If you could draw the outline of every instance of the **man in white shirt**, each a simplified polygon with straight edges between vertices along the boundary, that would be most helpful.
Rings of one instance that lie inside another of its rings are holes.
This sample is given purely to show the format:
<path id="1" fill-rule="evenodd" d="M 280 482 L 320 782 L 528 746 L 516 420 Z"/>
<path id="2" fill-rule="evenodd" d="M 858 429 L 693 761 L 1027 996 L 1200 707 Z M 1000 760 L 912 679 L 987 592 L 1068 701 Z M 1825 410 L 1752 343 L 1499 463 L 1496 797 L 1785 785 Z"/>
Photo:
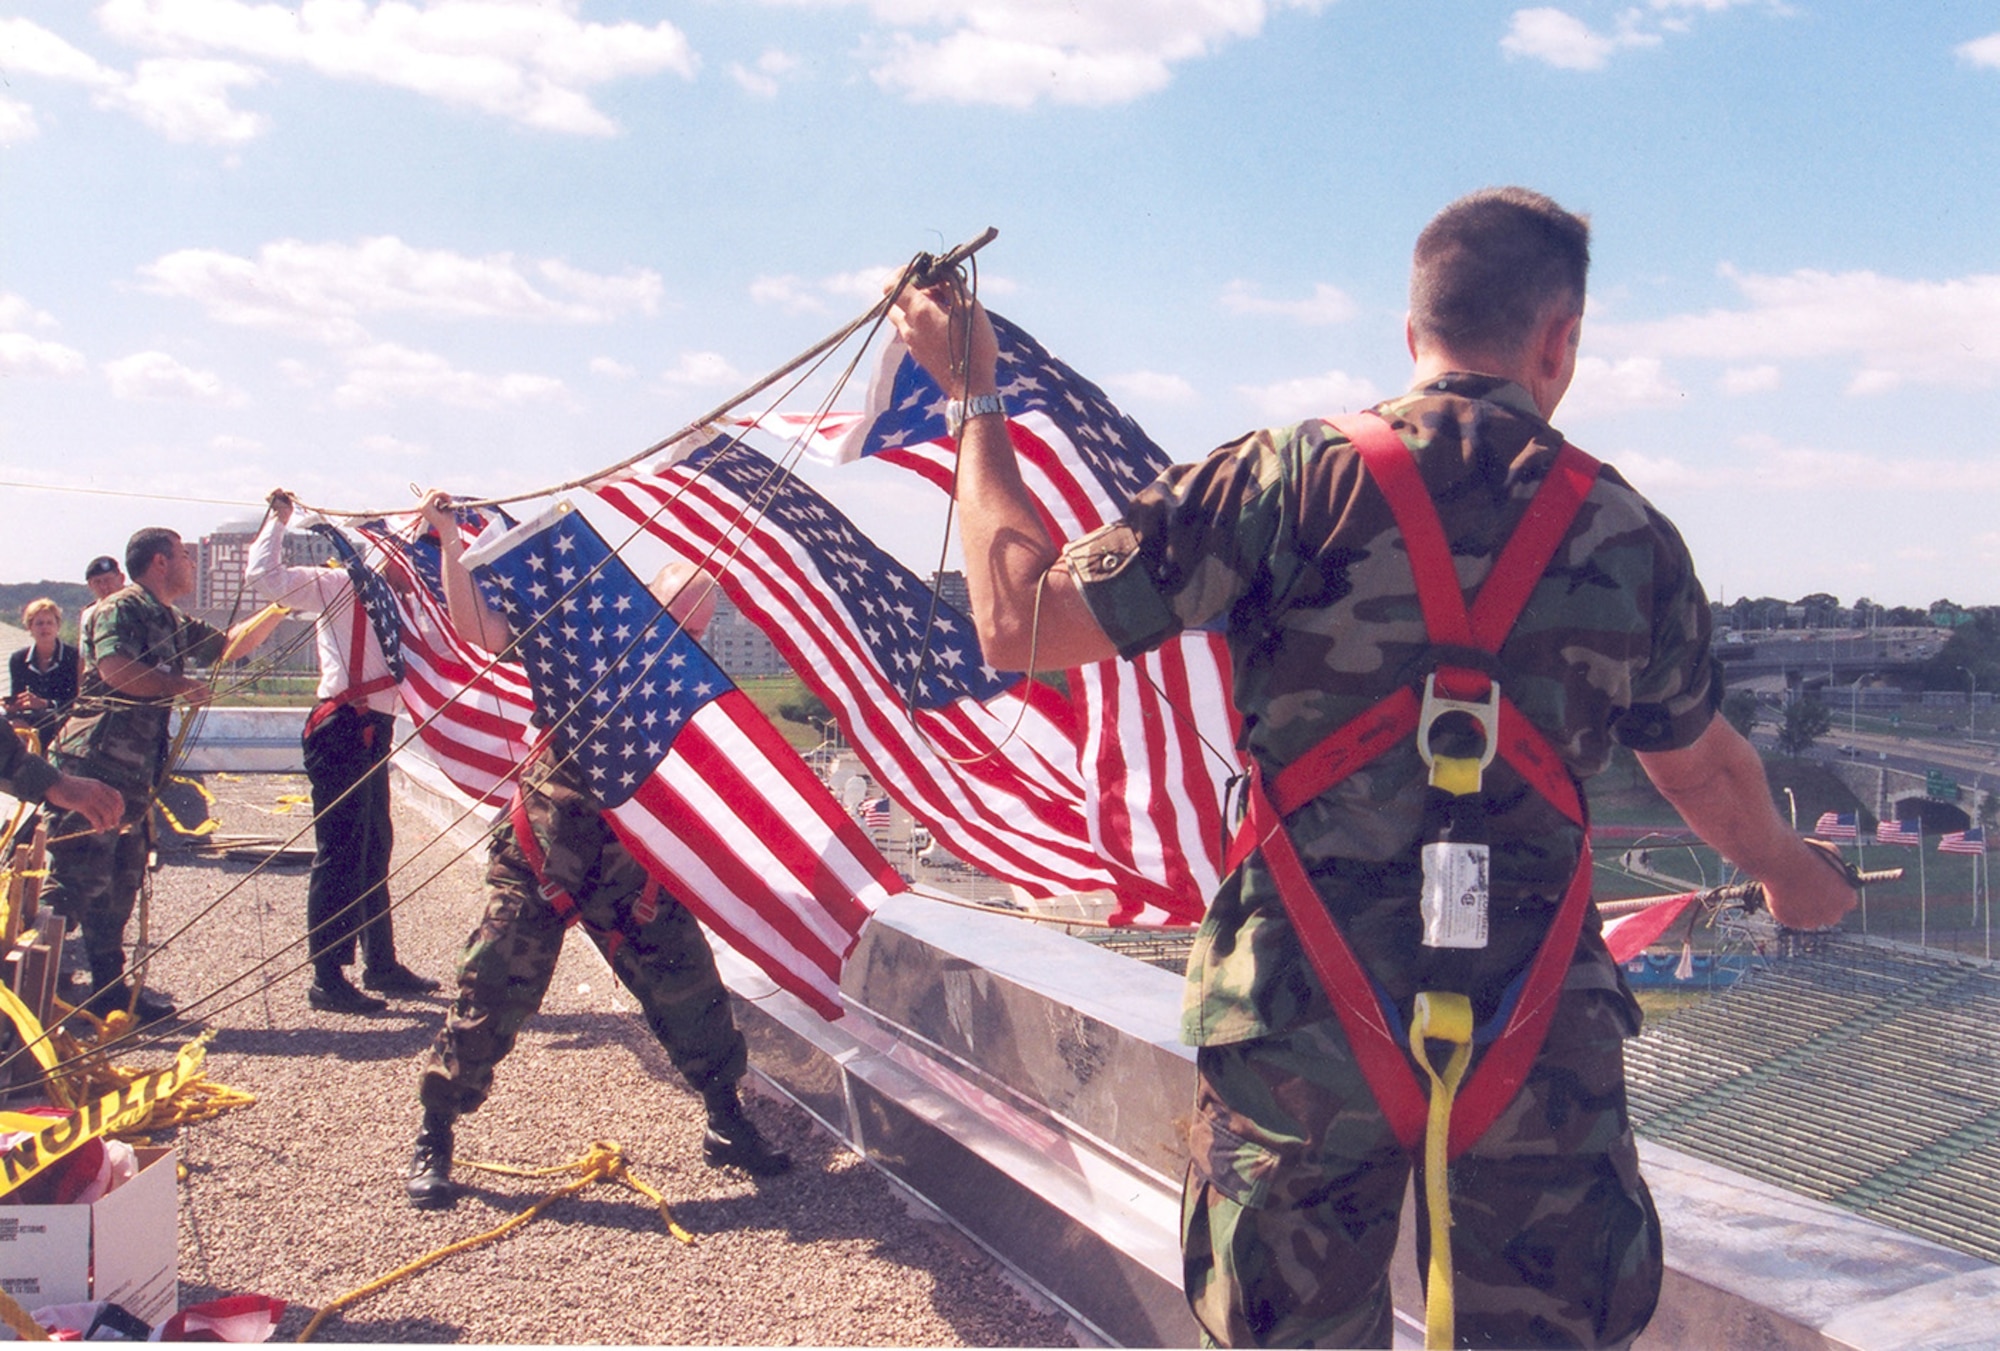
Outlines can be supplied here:
<path id="1" fill-rule="evenodd" d="M 357 603 L 356 581 L 345 568 L 285 566 L 283 539 L 294 509 L 290 495 L 278 489 L 270 497 L 271 512 L 247 555 L 245 577 L 265 598 L 314 619 L 320 678 L 315 706 L 306 724 L 302 745 L 315 816 L 316 853 L 309 880 L 307 920 L 316 978 L 307 995 L 312 1008 L 335 1013 L 368 1014 L 385 1010 L 387 1002 L 356 987 L 345 974 L 359 943 L 364 961 L 363 985 L 390 994 L 419 995 L 436 991 L 441 983 L 410 971 L 396 959 L 387 882 L 393 838 L 387 759 L 393 745 L 398 683 L 366 607 Z"/>

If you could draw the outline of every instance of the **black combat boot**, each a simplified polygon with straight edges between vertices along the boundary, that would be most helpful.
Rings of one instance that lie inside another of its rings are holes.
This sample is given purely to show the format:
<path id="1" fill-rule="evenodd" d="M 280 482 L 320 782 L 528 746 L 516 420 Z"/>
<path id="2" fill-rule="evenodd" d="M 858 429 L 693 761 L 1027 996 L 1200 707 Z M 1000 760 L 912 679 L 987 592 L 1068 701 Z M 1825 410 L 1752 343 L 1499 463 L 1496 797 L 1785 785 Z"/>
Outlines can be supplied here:
<path id="1" fill-rule="evenodd" d="M 421 1209 L 447 1208 L 456 1200 L 457 1190 L 449 1177 L 453 1160 L 453 1117 L 427 1108 L 422 1126 L 417 1136 L 406 1183 L 406 1193 L 411 1205 Z"/>
<path id="2" fill-rule="evenodd" d="M 711 1089 L 704 1095 L 707 1117 L 707 1128 L 703 1143 L 703 1159 L 711 1167 L 736 1166 L 756 1176 L 775 1176 L 789 1171 L 792 1165 L 789 1155 L 772 1147 L 744 1113 L 735 1086 L 731 1085 Z"/>

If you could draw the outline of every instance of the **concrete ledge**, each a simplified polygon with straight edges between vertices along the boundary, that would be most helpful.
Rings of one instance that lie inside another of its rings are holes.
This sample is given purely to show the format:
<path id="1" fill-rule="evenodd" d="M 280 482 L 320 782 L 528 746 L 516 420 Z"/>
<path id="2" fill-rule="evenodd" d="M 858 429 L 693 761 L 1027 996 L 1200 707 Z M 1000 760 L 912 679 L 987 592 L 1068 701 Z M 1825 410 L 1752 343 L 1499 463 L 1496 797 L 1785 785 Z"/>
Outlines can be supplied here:
<path id="1" fill-rule="evenodd" d="M 1179 978 L 1033 925 L 905 895 L 882 907 L 863 934 L 842 984 L 852 1012 L 829 1025 L 718 943 L 717 954 L 760 1075 L 890 1177 L 981 1244 L 1095 1335 L 1120 1345 L 1193 1346 L 1197 1333 L 1180 1295 L 1177 1224 L 1185 1119 L 1193 1099 L 1193 1053 L 1178 1043 Z M 1642 1159 L 1666 1235 L 1668 1272 L 1660 1309 L 1638 1347 L 1842 1348 L 1863 1351 L 1990 1346 L 2000 1339 L 2000 1268 L 1661 1146 L 1641 1142 Z M 445 824 L 463 811 L 463 799 L 408 751 L 397 758 L 398 792 Z M 1407 1223 L 1394 1281 L 1399 1312 L 1398 1345 L 1420 1345 L 1421 1312 Z M 484 830 L 484 819 L 472 816 L 458 830 Z"/>

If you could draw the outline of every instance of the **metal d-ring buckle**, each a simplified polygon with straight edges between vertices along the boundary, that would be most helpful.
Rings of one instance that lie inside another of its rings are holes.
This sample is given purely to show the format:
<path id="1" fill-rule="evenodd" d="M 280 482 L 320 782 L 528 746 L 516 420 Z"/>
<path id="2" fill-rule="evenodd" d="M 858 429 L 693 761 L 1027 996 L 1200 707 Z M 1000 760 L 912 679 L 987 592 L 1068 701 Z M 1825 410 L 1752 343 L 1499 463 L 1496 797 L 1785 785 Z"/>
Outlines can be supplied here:
<path id="1" fill-rule="evenodd" d="M 1436 671 L 1425 676 L 1423 696 L 1416 733 L 1417 748 L 1430 773 L 1430 784 L 1439 787 L 1450 786 L 1440 782 L 1440 757 L 1435 755 L 1430 745 L 1430 730 L 1438 717 L 1451 713 L 1463 713 L 1477 721 L 1483 735 L 1483 742 L 1476 763 L 1475 781 L 1470 788 L 1452 788 L 1456 792 L 1476 791 L 1484 770 L 1494 759 L 1497 751 L 1500 689 L 1497 681 L 1489 680 L 1486 698 L 1482 701 L 1459 700 L 1440 695 L 1436 689 Z M 1452 757 L 1441 757 L 1448 762 Z"/>

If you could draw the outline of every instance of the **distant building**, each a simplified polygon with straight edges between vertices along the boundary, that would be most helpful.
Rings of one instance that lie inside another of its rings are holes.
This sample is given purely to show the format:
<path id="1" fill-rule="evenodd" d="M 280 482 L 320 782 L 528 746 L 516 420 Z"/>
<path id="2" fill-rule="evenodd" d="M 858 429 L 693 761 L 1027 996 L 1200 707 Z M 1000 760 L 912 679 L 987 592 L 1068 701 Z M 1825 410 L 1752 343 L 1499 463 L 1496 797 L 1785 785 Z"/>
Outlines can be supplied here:
<path id="1" fill-rule="evenodd" d="M 197 547 L 197 588 L 193 608 L 203 611 L 239 611 L 239 619 L 262 607 L 262 601 L 253 591 L 245 595 L 244 572 L 248 549 L 261 525 L 261 519 L 226 523 L 199 540 Z M 317 533 L 288 530 L 284 542 L 284 562 L 292 566 L 321 566 L 334 558 L 333 546 Z"/>
<path id="2" fill-rule="evenodd" d="M 969 616 L 971 609 L 968 588 L 964 573 L 953 570 L 934 574 L 931 587 L 941 599 Z"/>
<path id="3" fill-rule="evenodd" d="M 702 645 L 723 671 L 733 679 L 786 674 L 789 668 L 775 646 L 765 634 L 746 618 L 727 596 L 719 596 L 714 615 L 702 637 Z"/>

